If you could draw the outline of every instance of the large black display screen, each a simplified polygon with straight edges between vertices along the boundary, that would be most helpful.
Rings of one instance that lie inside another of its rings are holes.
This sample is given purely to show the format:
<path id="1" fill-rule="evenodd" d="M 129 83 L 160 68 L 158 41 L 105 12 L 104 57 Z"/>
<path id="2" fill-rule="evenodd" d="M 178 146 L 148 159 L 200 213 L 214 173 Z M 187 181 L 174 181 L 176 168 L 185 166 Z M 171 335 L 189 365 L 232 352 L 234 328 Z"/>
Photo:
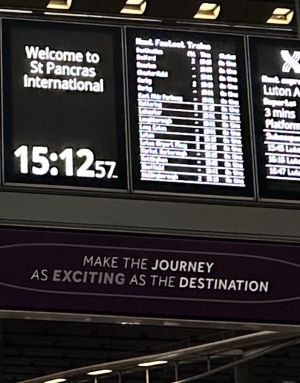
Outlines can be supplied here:
<path id="1" fill-rule="evenodd" d="M 128 29 L 127 34 L 127 42 L 129 69 L 130 103 L 130 126 L 132 131 L 133 165 L 133 189 L 142 191 L 235 196 L 247 197 L 252 195 L 250 140 L 247 99 L 247 81 L 244 42 L 243 37 L 213 34 L 137 29 Z"/>
<path id="2" fill-rule="evenodd" d="M 27 21 L 4 20 L 3 27 L 4 153 L 4 183 L 12 183 L 82 187 L 92 187 L 102 189 L 127 189 L 126 158 L 122 48 L 122 31 L 120 27 L 102 26 L 97 27 L 74 24 Z"/>
<path id="3" fill-rule="evenodd" d="M 254 111 L 254 118 L 256 133 L 256 140 L 258 160 L 259 191 L 260 197 L 299 200 L 300 196 L 300 96 L 300 46 L 299 41 L 294 40 L 263 38 L 250 38 L 250 54 Z"/>

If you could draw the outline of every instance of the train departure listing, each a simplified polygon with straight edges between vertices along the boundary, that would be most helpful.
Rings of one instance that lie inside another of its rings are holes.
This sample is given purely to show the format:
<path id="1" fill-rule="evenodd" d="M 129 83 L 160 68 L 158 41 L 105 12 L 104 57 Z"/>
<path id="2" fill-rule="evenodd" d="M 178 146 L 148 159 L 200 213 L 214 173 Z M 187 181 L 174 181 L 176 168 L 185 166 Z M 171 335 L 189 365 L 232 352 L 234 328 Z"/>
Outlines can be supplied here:
<path id="1" fill-rule="evenodd" d="M 210 38 L 206 35 L 191 35 L 136 31 L 131 37 L 135 59 L 134 93 L 136 97 L 136 110 L 132 113 L 137 115 L 134 125 L 137 132 L 135 139 L 138 143 L 137 164 L 137 188 L 147 188 L 147 184 L 173 185 L 175 189 L 182 187 L 195 193 L 204 193 L 206 187 L 224 187 L 228 189 L 246 189 L 245 155 L 243 145 L 243 134 L 244 124 L 241 106 L 241 92 L 240 77 L 243 77 L 240 66 L 241 59 L 236 45 L 240 44 L 240 40 L 233 42 L 229 40 L 222 44 L 222 38 L 218 37 Z"/>

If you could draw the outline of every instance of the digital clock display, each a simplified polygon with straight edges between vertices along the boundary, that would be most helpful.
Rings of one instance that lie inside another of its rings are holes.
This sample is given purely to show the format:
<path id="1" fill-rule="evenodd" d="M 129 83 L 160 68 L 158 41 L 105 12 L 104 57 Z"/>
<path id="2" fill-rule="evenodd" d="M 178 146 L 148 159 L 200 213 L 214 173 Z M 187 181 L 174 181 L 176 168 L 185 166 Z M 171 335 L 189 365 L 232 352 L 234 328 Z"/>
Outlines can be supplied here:
<path id="1" fill-rule="evenodd" d="M 131 29 L 128 33 L 128 56 L 131 64 L 129 68 L 130 104 L 132 137 L 134 156 L 134 170 L 133 174 L 134 188 L 142 191 L 234 196 L 249 197 L 253 195 L 250 141 L 250 132 L 247 103 L 245 50 L 243 38 L 238 36 L 198 33 L 191 33 L 157 30 Z"/>
<path id="2" fill-rule="evenodd" d="M 73 148 L 66 148 L 60 153 L 52 152 L 50 153 L 49 148 L 45 146 L 33 146 L 30 151 L 29 147 L 25 145 L 21 145 L 14 153 L 15 157 L 20 159 L 20 174 L 28 174 L 30 173 L 37 176 L 43 176 L 49 174 L 52 176 L 59 176 L 59 168 L 55 166 L 52 167 L 52 163 L 56 164 L 59 160 L 64 163 L 63 170 L 65 176 L 70 177 L 86 178 L 109 179 L 119 178 L 115 173 L 116 165 L 116 161 L 105 161 L 95 160 L 95 155 L 91 149 L 85 148 L 79 149 L 74 153 Z M 82 163 L 75 172 L 74 169 L 74 159 L 78 159 L 84 159 Z M 29 165 L 31 160 L 31 166 Z"/>
<path id="3" fill-rule="evenodd" d="M 127 169 L 124 106 L 123 71 L 122 32 L 120 27 L 104 26 L 95 26 L 29 21 L 3 20 L 3 73 L 4 134 L 4 184 L 50 185 L 104 189 L 127 190 Z"/>

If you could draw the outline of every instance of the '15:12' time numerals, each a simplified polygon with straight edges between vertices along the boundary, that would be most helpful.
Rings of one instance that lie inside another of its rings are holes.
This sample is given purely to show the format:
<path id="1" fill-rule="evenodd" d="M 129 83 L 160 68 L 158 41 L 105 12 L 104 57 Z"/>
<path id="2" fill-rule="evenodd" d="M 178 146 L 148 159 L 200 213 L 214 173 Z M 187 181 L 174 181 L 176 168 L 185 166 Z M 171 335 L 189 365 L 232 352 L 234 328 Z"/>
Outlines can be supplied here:
<path id="1" fill-rule="evenodd" d="M 60 175 L 70 177 L 87 178 L 110 179 L 115 179 L 119 177 L 114 173 L 117 165 L 116 161 L 97 160 L 93 151 L 87 148 L 82 148 L 78 150 L 68 147 L 59 153 L 55 152 L 50 152 L 48 146 L 34 146 L 31 148 L 27 145 L 23 145 L 14 150 L 14 155 L 19 161 L 19 170 L 21 174 L 30 174 L 38 176 L 49 175 L 54 177 Z M 78 162 L 82 163 L 79 166 L 74 164 L 78 164 Z"/>

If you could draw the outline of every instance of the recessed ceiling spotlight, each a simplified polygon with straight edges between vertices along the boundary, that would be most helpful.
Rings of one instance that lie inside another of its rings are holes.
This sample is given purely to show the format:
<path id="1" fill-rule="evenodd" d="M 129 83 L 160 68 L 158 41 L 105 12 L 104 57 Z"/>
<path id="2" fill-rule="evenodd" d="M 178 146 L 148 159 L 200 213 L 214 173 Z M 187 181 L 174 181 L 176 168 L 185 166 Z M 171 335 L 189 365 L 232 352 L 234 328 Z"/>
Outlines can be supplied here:
<path id="1" fill-rule="evenodd" d="M 125 5 L 121 11 L 121 13 L 128 14 L 138 14 L 140 15 L 144 13 L 146 9 L 147 5 L 147 0 L 127 0 Z"/>
<path id="2" fill-rule="evenodd" d="M 70 8 L 72 4 L 72 0 L 50 0 L 47 6 L 47 8 L 52 9 L 63 9 L 65 10 L 70 9 Z"/>
<path id="3" fill-rule="evenodd" d="M 283 24 L 285 25 L 290 24 L 294 16 L 294 12 L 292 9 L 286 8 L 276 8 L 271 16 L 267 21 L 267 23 L 272 24 Z"/>
<path id="4" fill-rule="evenodd" d="M 215 3 L 206 3 L 206 2 L 201 4 L 198 10 L 194 16 L 194 18 L 199 19 L 217 19 L 220 13 L 221 7 L 219 4 Z"/>

